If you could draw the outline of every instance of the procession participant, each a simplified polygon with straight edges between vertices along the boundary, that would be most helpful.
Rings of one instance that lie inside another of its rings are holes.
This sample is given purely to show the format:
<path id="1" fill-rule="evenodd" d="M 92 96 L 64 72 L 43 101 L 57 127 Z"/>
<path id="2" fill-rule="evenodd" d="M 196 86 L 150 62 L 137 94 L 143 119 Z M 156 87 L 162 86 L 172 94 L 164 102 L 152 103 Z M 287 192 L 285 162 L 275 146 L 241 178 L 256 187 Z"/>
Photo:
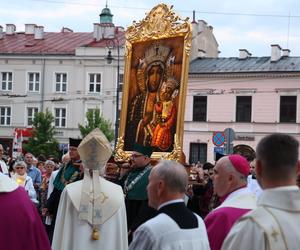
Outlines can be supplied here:
<path id="1" fill-rule="evenodd" d="M 149 183 L 147 188 L 150 206 L 158 210 L 158 215 L 144 223 L 135 231 L 133 240 L 129 247 L 130 250 L 136 250 L 140 249 L 147 250 L 170 249 L 186 249 L 190 250 L 197 249 L 210 249 L 207 235 L 203 221 L 201 218 L 186 208 L 183 198 L 188 184 L 188 177 L 185 168 L 180 164 L 173 161 L 164 160 L 159 162 L 158 165 L 153 168 L 149 177 Z"/>
<path id="2" fill-rule="evenodd" d="M 110 144 L 102 132 L 97 128 L 84 138 L 78 148 L 78 151 L 83 162 L 84 170 L 84 179 L 80 181 L 67 185 L 62 193 L 57 216 L 53 240 L 52 249 L 57 250 L 107 249 L 112 250 L 122 250 L 128 248 L 127 233 L 124 197 L 120 186 L 112 183 L 99 176 L 100 170 L 104 168 L 112 152 Z"/>
<path id="3" fill-rule="evenodd" d="M 187 206 L 190 210 L 196 213 L 202 217 L 203 218 L 205 218 L 210 211 L 210 204 L 213 194 L 213 188 L 212 179 L 210 175 L 210 174 L 214 167 L 210 162 L 203 163 L 203 167 L 195 167 L 195 168 L 197 175 L 196 183 L 193 184 L 190 188 L 190 197 Z"/>
<path id="4" fill-rule="evenodd" d="M 66 185 L 70 183 L 74 182 L 80 179 L 81 177 L 80 155 L 78 153 L 77 148 L 81 141 L 81 139 L 77 139 L 69 138 L 69 151 L 70 161 L 62 165 L 54 180 L 53 185 L 54 187 L 52 192 L 47 200 L 46 205 L 43 211 L 43 214 L 48 214 L 52 216 L 51 224 L 48 233 L 49 240 L 52 241 L 53 232 L 54 228 L 57 211 L 61 194 Z"/>
<path id="5" fill-rule="evenodd" d="M 28 195 L 34 204 L 38 205 L 39 201 L 38 203 L 36 192 L 34 188 L 33 183 L 31 177 L 27 175 L 26 170 L 27 166 L 25 162 L 23 161 L 19 161 L 15 163 L 13 167 L 14 169 L 14 174 L 11 175 L 11 177 L 17 184 L 25 189 Z"/>
<path id="6" fill-rule="evenodd" d="M 1 249 L 13 249 L 15 250 L 20 249 L 41 250 L 39 249 L 47 250 L 51 249 L 45 230 L 36 208 L 29 198 L 25 190 L 7 176 L 0 173 L 0 222 L 0 239 Z"/>
<path id="7" fill-rule="evenodd" d="M 6 164 L 3 160 L 2 158 L 3 158 L 4 149 L 3 148 L 2 144 L 0 144 L 0 173 L 6 174 L 7 175 L 9 174 L 8 170 L 8 166 Z"/>
<path id="8" fill-rule="evenodd" d="M 151 162 L 152 147 L 143 146 L 139 144 L 134 144 L 134 150 L 131 156 L 131 165 L 129 171 L 125 173 L 120 182 L 123 187 L 124 192 L 125 196 L 125 200 L 127 216 L 127 224 L 129 232 L 129 239 L 130 241 L 133 232 L 137 227 L 148 219 L 153 217 L 156 211 L 148 206 L 148 199 L 147 192 L 148 178 L 152 167 Z"/>
<path id="9" fill-rule="evenodd" d="M 53 216 L 49 215 L 48 210 L 46 206 L 45 205 L 43 209 L 42 207 L 42 215 L 45 216 L 45 222 L 44 222 L 46 229 L 47 234 L 50 240 L 51 242 L 52 240 L 54 227 L 55 223 L 52 224 L 52 217 Z M 48 200 L 50 196 L 53 191 L 54 187 L 54 181 L 59 171 L 59 169 L 55 170 L 53 170 L 49 179 L 47 193 L 47 200 Z M 70 160 L 69 153 L 67 153 L 62 156 L 62 165 L 63 167 L 65 163 L 66 165 Z M 56 166 L 54 169 L 59 167 Z M 46 202 L 47 205 L 47 201 Z"/>
<path id="10" fill-rule="evenodd" d="M 250 173 L 247 179 L 247 185 L 249 189 L 250 190 L 254 193 L 256 194 L 257 198 L 261 195 L 262 191 L 262 189 L 259 184 L 256 178 L 256 170 L 255 172 L 256 166 L 256 161 L 255 159 L 251 162 L 250 163 Z"/>
<path id="11" fill-rule="evenodd" d="M 257 146 L 256 153 L 257 157 L 256 166 L 256 174 L 258 182 L 262 186 L 263 191 L 258 201 L 258 207 L 254 210 L 242 217 L 234 226 L 225 240 L 222 249 L 262 249 L 274 250 L 291 249 L 299 249 L 300 241 L 299 233 L 300 215 L 300 192 L 296 183 L 297 177 L 300 173 L 299 150 L 299 143 L 294 137 L 284 134 L 272 134 L 263 138 Z"/>
<path id="12" fill-rule="evenodd" d="M 26 153 L 25 156 L 24 160 L 27 165 L 27 175 L 31 177 L 32 179 L 35 190 L 39 190 L 38 189 L 42 181 L 42 178 L 40 170 L 36 167 L 34 166 L 33 161 L 33 155 L 30 153 Z"/>
<path id="13" fill-rule="evenodd" d="M 42 177 L 42 183 L 40 187 L 40 205 L 42 212 L 44 208 L 45 208 L 47 199 L 49 183 L 52 173 L 56 165 L 53 161 L 49 160 L 45 160 L 47 161 L 44 164 L 45 173 Z M 44 223 L 46 215 L 42 214 L 43 220 Z"/>
<path id="14" fill-rule="evenodd" d="M 256 196 L 247 187 L 247 177 L 249 173 L 249 163 L 243 156 L 236 154 L 232 155 L 224 156 L 217 162 L 214 168 L 213 184 L 214 192 L 221 198 L 221 205 L 207 215 L 204 221 L 207 229 L 211 249 L 214 250 L 221 249 L 222 244 L 226 236 L 235 222 L 243 215 L 252 209 L 256 208 Z"/>

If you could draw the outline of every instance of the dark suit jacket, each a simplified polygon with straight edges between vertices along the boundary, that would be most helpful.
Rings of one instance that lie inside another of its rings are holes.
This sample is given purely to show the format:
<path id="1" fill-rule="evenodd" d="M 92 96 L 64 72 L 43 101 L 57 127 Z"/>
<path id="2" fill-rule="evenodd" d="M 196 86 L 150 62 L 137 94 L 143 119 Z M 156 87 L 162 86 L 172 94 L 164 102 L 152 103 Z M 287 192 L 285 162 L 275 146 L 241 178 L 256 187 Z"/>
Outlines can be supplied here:
<path id="1" fill-rule="evenodd" d="M 188 229 L 197 228 L 198 226 L 198 220 L 196 216 L 185 206 L 184 202 L 177 202 L 175 203 L 169 204 L 165 206 L 164 206 L 158 210 L 158 213 L 164 213 L 168 215 L 170 217 L 177 223 L 180 228 L 184 229 Z"/>

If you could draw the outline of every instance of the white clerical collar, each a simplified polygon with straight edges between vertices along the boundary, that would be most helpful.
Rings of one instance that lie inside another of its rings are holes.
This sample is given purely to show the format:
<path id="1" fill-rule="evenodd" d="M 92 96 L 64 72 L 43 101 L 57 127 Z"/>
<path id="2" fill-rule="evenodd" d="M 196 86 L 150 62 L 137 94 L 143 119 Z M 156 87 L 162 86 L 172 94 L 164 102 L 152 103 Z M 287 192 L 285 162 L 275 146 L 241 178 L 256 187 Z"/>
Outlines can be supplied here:
<path id="1" fill-rule="evenodd" d="M 164 203 L 159 206 L 157 210 L 158 210 L 167 205 L 180 202 L 184 202 L 184 200 L 182 199 L 173 199 L 175 200 L 171 200 Z"/>
<path id="2" fill-rule="evenodd" d="M 276 191 L 290 191 L 299 190 L 299 187 L 295 185 L 292 185 L 288 186 L 283 186 L 272 188 L 267 189 L 265 190 Z"/>

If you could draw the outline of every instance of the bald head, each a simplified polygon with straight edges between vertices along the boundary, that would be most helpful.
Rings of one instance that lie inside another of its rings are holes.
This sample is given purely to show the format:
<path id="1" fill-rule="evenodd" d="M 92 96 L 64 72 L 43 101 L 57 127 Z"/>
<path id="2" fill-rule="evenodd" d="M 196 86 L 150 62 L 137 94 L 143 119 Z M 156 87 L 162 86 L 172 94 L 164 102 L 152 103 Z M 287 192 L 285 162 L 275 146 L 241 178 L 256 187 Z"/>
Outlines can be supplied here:
<path id="1" fill-rule="evenodd" d="M 164 181 L 167 189 L 171 192 L 179 192 L 184 193 L 187 187 L 188 183 L 188 176 L 186 171 L 184 167 L 180 164 L 174 161 L 162 160 L 164 161 L 160 161 L 158 165 L 153 169 L 156 178 L 160 179 Z"/>
<path id="2" fill-rule="evenodd" d="M 148 195 L 148 201 L 150 206 L 156 209 L 160 206 L 159 205 L 165 202 L 176 199 L 182 199 L 186 190 L 188 183 L 188 176 L 186 171 L 184 167 L 180 164 L 174 161 L 162 160 L 152 170 L 149 177 L 149 183 L 147 187 Z"/>

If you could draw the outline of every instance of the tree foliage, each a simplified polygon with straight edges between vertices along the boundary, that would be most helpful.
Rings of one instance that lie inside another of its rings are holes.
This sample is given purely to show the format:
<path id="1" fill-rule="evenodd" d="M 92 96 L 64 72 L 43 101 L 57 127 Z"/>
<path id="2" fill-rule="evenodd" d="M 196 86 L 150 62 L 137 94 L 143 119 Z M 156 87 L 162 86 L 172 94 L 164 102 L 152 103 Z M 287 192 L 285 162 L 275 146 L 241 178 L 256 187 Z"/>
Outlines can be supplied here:
<path id="1" fill-rule="evenodd" d="M 28 143 L 23 145 L 24 149 L 29 152 L 36 156 L 43 155 L 47 156 L 51 155 L 58 156 L 58 141 L 54 137 L 54 131 L 55 129 L 52 123 L 54 122 L 54 118 L 51 112 L 50 113 L 47 108 L 46 112 L 38 112 L 35 116 L 33 122 L 33 128 L 32 137 L 30 137 Z"/>
<path id="2" fill-rule="evenodd" d="M 110 142 L 114 139 L 114 131 L 112 127 L 112 123 L 108 120 L 107 120 L 100 114 L 100 110 L 98 109 L 92 109 L 94 110 L 90 110 L 86 113 L 87 123 L 85 126 L 78 124 L 82 137 L 83 138 L 96 128 L 99 128 L 104 134 Z"/>

